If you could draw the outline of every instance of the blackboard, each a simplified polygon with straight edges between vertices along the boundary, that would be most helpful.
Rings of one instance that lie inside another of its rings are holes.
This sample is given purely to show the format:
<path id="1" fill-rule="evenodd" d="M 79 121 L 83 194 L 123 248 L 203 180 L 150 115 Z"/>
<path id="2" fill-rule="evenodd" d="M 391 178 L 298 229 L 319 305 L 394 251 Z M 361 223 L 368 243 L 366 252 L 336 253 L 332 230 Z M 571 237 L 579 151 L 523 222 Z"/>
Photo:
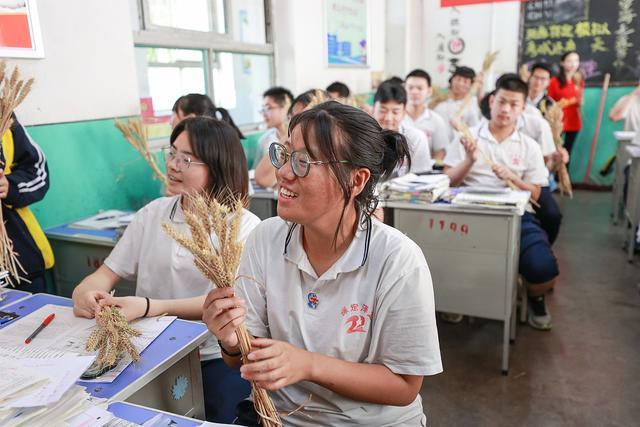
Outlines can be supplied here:
<path id="1" fill-rule="evenodd" d="M 615 85 L 636 85 L 640 79 L 640 0 L 529 0 L 522 4 L 518 60 L 520 65 L 543 61 L 556 65 L 556 71 L 563 53 L 574 50 L 581 55 L 581 70 L 585 77 L 587 86 L 600 86 L 606 72 L 611 74 L 611 83 Z"/>

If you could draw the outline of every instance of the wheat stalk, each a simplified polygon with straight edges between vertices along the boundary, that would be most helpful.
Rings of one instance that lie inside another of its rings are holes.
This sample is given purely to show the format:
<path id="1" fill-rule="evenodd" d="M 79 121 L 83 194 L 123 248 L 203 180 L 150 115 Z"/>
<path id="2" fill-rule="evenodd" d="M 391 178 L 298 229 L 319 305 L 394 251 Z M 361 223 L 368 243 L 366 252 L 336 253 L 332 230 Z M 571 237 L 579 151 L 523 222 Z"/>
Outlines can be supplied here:
<path id="1" fill-rule="evenodd" d="M 16 107 L 22 103 L 31 90 L 34 79 L 30 79 L 26 81 L 20 78 L 19 67 L 15 67 L 8 78 L 7 71 L 6 61 L 2 60 L 0 65 L 0 140 L 13 124 L 13 120 L 12 115 Z M 19 282 L 31 282 L 20 275 L 27 274 L 18 259 L 18 255 L 14 250 L 14 244 L 8 236 L 1 208 L 0 209 L 0 271 L 8 271 L 13 279 Z M 0 163 L 0 169 L 4 173 L 5 164 Z M 0 152 L 2 148 L 0 144 Z"/>
<path id="2" fill-rule="evenodd" d="M 563 111 L 561 106 L 557 103 L 547 109 L 546 103 L 541 103 L 541 111 L 544 117 L 548 122 L 552 130 L 553 138 L 557 149 L 562 148 L 564 144 L 562 137 L 563 127 Z M 562 195 L 568 195 L 571 199 L 573 196 L 572 185 L 566 165 L 562 162 L 558 162 L 555 166 L 555 170 L 558 175 L 558 187 Z"/>
<path id="3" fill-rule="evenodd" d="M 463 138 L 469 141 L 475 140 L 467 125 L 463 123 L 458 122 L 454 127 L 457 131 L 461 133 Z M 477 146 L 476 150 L 481 156 L 483 161 L 492 167 L 497 164 Z M 518 191 L 522 190 L 509 179 L 503 181 L 513 190 Z M 541 207 L 538 202 L 532 198 L 528 199 L 531 204 L 539 208 Z"/>
<path id="4" fill-rule="evenodd" d="M 93 351 L 98 350 L 96 361 L 99 365 L 106 366 L 113 366 L 121 358 L 127 354 L 135 361 L 139 360 L 140 356 L 137 350 L 131 341 L 131 337 L 136 337 L 142 335 L 139 331 L 131 327 L 122 313 L 118 308 L 114 306 L 104 307 L 96 316 L 97 328 L 90 335 L 86 343 L 85 347 L 87 351 Z"/>
<path id="5" fill-rule="evenodd" d="M 163 224 L 163 228 L 169 236 L 193 254 L 195 266 L 218 288 L 233 287 L 235 283 L 243 245 L 238 239 L 244 202 L 234 197 L 229 197 L 222 203 L 215 198 L 207 195 L 188 196 L 188 202 L 185 212 L 185 220 L 191 233 L 190 236 L 181 233 L 168 223 Z M 262 425 L 266 427 L 279 427 L 283 425 L 279 414 L 267 392 L 252 381 L 252 390 L 255 408 L 261 419 Z M 248 363 L 247 357 L 251 350 L 251 337 L 244 323 L 236 330 L 243 361 Z M 211 235 L 217 236 L 218 244 L 214 244 Z"/>
<path id="6" fill-rule="evenodd" d="M 157 163 L 155 158 L 152 153 L 148 141 L 148 134 L 140 118 L 134 118 L 124 122 L 117 119 L 114 120 L 115 124 L 130 145 L 134 147 L 141 155 L 151 168 L 154 175 L 156 177 L 166 186 L 168 182 L 166 175 L 162 172 Z"/>
<path id="7" fill-rule="evenodd" d="M 439 104 L 449 99 L 450 95 L 448 92 L 439 87 L 435 86 L 434 85 L 433 90 L 432 95 L 431 95 L 428 107 L 431 109 L 433 109 Z"/>
<path id="8" fill-rule="evenodd" d="M 465 96 L 460 106 L 454 115 L 452 119 L 459 119 L 463 114 L 465 110 L 470 103 L 473 97 L 477 92 L 482 83 L 477 77 L 473 82 L 469 92 Z M 487 73 L 496 59 L 498 55 L 499 51 L 490 51 L 485 54 L 485 57 L 483 61 L 482 70 L 483 76 Z"/>

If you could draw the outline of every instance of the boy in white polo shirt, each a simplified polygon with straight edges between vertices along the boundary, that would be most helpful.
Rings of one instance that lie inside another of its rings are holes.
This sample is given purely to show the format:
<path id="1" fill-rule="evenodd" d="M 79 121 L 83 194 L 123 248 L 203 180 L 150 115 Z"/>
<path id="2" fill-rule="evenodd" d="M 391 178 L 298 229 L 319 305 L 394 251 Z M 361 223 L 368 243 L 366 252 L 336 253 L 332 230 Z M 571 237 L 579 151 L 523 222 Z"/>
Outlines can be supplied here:
<path id="1" fill-rule="evenodd" d="M 490 98 L 491 120 L 483 122 L 472 130 L 475 140 L 470 141 L 463 139 L 452 143 L 445 158 L 445 169 L 453 185 L 480 186 L 502 188 L 508 186 L 504 181 L 509 180 L 521 189 L 531 192 L 531 196 L 535 201 L 539 198 L 541 187 L 547 185 L 548 174 L 539 145 L 529 137 L 517 130 L 517 120 L 524 109 L 528 85 L 516 76 L 500 79 L 497 83 L 495 95 Z M 559 273 L 557 263 L 547 236 L 530 207 L 522 217 L 519 270 L 526 282 L 529 298 L 529 324 L 536 329 L 547 330 L 551 328 L 551 317 L 546 308 L 544 296 L 554 285 Z M 485 155 L 495 164 L 490 165 L 484 160 Z"/>
<path id="2" fill-rule="evenodd" d="M 408 100 L 405 117 L 402 123 L 404 125 L 413 126 L 425 133 L 429 142 L 432 158 L 437 161 L 443 159 L 445 154 L 446 148 L 450 141 L 450 133 L 449 124 L 438 114 L 428 108 L 427 103 L 428 98 L 432 95 L 431 78 L 429 74 L 425 71 L 420 69 L 415 69 L 409 73 L 406 77 L 404 85 L 408 96 Z"/>
<path id="3" fill-rule="evenodd" d="M 476 96 L 472 96 L 468 103 L 464 105 L 465 99 L 471 88 L 474 81 L 477 77 L 475 71 L 469 67 L 463 66 L 456 68 L 449 80 L 449 99 L 441 102 L 434 108 L 434 111 L 442 116 L 449 125 L 450 133 L 449 138 L 450 142 L 455 136 L 451 125 L 452 121 L 460 121 L 470 127 L 474 126 L 480 121 L 481 117 L 479 106 L 479 101 Z M 456 117 L 463 106 L 464 107 L 460 116 Z"/>
<path id="4" fill-rule="evenodd" d="M 374 97 L 374 106 L 373 115 L 382 128 L 398 132 L 406 137 L 409 149 L 411 163 L 409 171 L 406 167 L 401 167 L 398 172 L 400 174 L 411 172 L 415 173 L 428 171 L 432 169 L 433 165 L 433 161 L 431 157 L 431 152 L 426 134 L 414 127 L 403 123 L 407 101 L 407 94 L 403 86 L 399 84 L 388 81 L 381 84 L 378 88 Z"/>
<path id="5" fill-rule="evenodd" d="M 382 130 L 372 117 L 356 108 L 329 101 L 293 117 L 290 144 L 272 144 L 270 154 L 279 176 L 278 216 L 264 221 L 249 238 L 242 257 L 237 288 L 211 291 L 205 302 L 204 321 L 220 341 L 225 360 L 232 366 L 241 367 L 242 376 L 269 390 L 278 411 L 291 412 L 282 419 L 287 426 L 323 425 L 400 426 L 425 426 L 426 421 L 419 393 L 424 376 L 442 372 L 435 317 L 432 283 L 427 264 L 420 248 L 403 234 L 371 217 L 376 205 L 375 186 L 380 178 L 392 173 L 404 159 L 407 148 L 406 140 L 396 132 Z M 243 320 L 254 337 L 248 363 L 242 365 L 235 330 Z M 257 426 L 257 416 L 251 405 L 239 405 L 237 424 Z"/>

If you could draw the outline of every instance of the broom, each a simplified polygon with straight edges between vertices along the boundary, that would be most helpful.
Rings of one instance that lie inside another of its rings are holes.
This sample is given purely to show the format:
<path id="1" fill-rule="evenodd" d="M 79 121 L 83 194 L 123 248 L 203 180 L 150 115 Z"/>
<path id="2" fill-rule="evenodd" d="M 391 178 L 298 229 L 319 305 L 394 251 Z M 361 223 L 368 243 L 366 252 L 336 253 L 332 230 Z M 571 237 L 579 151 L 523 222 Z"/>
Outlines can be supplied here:
<path id="1" fill-rule="evenodd" d="M 16 107 L 21 104 L 29 93 L 31 89 L 34 79 L 30 79 L 26 81 L 20 78 L 20 73 L 17 65 L 10 74 L 6 72 L 6 63 L 3 59 L 0 64 L 0 140 L 13 124 L 12 114 Z M 7 233 L 1 207 L 0 209 L 0 271 L 8 271 L 13 278 L 19 283 L 22 281 L 27 282 L 31 282 L 19 275 L 27 273 L 26 272 L 17 258 L 18 254 L 14 250 L 13 243 Z M 0 163 L 0 170 L 4 173 L 5 164 Z M 0 151 L 3 149 L 0 144 Z"/>
<path id="2" fill-rule="evenodd" d="M 558 149 L 563 147 L 564 143 L 562 138 L 563 126 L 563 111 L 561 106 L 557 103 L 547 109 L 546 103 L 541 103 L 541 111 L 544 117 L 548 122 L 552 130 L 554 142 Z M 554 168 L 558 176 L 558 187 L 562 195 L 568 195 L 571 199 L 573 196 L 572 185 L 566 165 L 560 161 Z"/>
<path id="3" fill-rule="evenodd" d="M 185 209 L 184 216 L 191 233 L 190 237 L 177 231 L 172 225 L 167 223 L 163 224 L 163 228 L 168 235 L 193 254 L 195 266 L 218 288 L 230 287 L 234 286 L 243 246 L 238 240 L 244 202 L 234 197 L 228 199 L 227 203 L 221 203 L 214 197 L 202 195 L 195 196 L 184 196 L 189 198 L 188 208 Z M 266 390 L 252 382 L 252 392 L 256 411 L 260 416 L 262 425 L 266 427 L 282 426 L 282 422 L 276 408 Z M 236 330 L 243 362 L 248 362 L 247 356 L 251 351 L 251 337 L 244 323 Z M 214 245 L 211 239 L 212 233 L 218 237 L 218 245 Z"/>
<path id="4" fill-rule="evenodd" d="M 166 186 L 168 185 L 168 180 L 166 176 L 161 170 L 158 165 L 155 158 L 152 154 L 149 145 L 147 132 L 140 118 L 134 118 L 124 122 L 117 119 L 114 120 L 116 126 L 120 131 L 131 146 L 138 151 L 151 168 L 154 175 L 157 178 Z"/>

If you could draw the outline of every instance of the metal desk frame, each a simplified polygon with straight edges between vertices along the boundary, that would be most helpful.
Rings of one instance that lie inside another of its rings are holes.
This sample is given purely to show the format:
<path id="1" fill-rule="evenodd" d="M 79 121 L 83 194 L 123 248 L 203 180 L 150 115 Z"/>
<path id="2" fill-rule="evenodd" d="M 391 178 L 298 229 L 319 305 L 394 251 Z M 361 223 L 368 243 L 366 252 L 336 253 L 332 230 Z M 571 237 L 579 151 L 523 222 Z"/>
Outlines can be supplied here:
<path id="1" fill-rule="evenodd" d="M 627 146 L 631 145 L 634 139 L 626 136 L 624 138 L 614 132 L 617 143 L 615 166 L 615 172 L 612 193 L 612 208 L 611 219 L 613 224 L 617 225 L 621 222 L 625 222 L 624 207 L 624 182 L 625 184 L 624 170 L 629 160 L 629 155 L 626 149 Z"/>
<path id="2" fill-rule="evenodd" d="M 436 310 L 503 321 L 502 357 L 502 374 L 508 375 L 510 342 L 515 340 L 516 328 L 516 308 L 521 216 L 515 211 L 455 207 L 445 204 L 419 204 L 387 202 L 385 206 L 385 222 L 402 231 L 422 248 L 429 265 L 433 280 Z M 467 234 L 460 231 L 464 224 L 467 228 Z"/>
<path id="3" fill-rule="evenodd" d="M 629 262 L 633 263 L 637 229 L 640 224 L 640 146 L 627 146 L 625 150 L 627 156 L 631 161 L 629 172 L 627 192 L 627 202 L 624 209 L 625 223 L 628 227 L 627 236 L 627 254 Z"/>

